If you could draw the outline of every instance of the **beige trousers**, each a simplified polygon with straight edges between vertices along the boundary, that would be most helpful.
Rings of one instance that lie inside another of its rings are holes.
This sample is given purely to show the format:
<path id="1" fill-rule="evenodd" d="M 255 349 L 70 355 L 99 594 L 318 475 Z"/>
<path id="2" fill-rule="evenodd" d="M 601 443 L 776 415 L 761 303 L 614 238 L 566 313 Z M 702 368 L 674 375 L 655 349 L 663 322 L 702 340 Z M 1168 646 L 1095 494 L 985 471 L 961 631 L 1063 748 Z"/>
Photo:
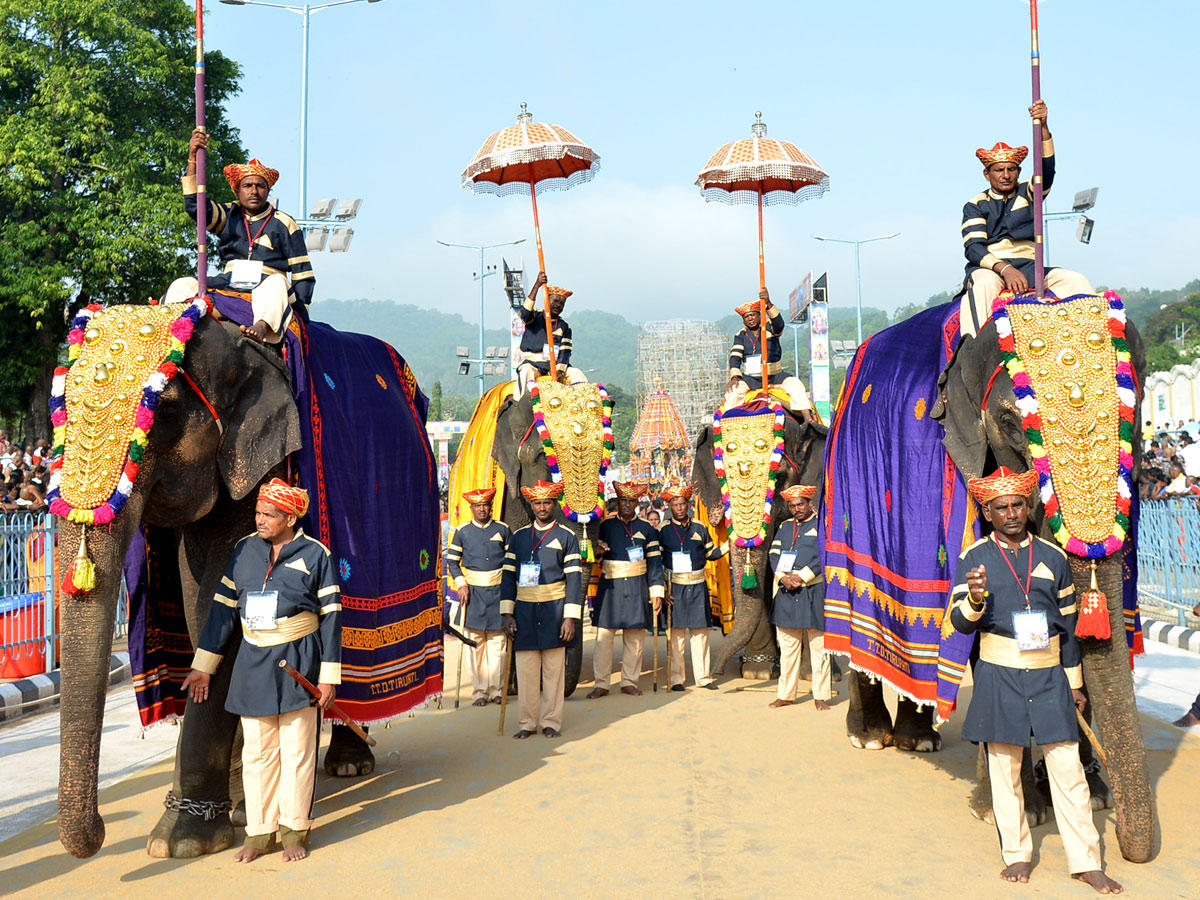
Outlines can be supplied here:
<path id="1" fill-rule="evenodd" d="M 622 629 L 622 646 L 621 686 L 637 686 L 642 670 L 644 645 L 646 635 L 644 629 Z M 616 629 L 597 628 L 597 635 L 593 653 L 593 666 L 595 686 L 607 690 L 610 686 L 613 664 L 613 654 Z"/>
<path id="2" fill-rule="evenodd" d="M 1092 815 L 1089 790 L 1079 758 L 1077 741 L 1051 743 L 1042 747 L 1048 775 L 1055 820 L 1061 836 L 1069 872 L 1074 874 L 1102 869 L 1098 834 Z M 1001 842 L 1002 857 L 1005 865 L 1032 860 L 1033 844 L 1025 812 L 1023 790 L 1020 774 L 1023 746 L 988 742 L 986 746 L 994 815 Z"/>
<path id="3" fill-rule="evenodd" d="M 500 698 L 504 689 L 502 682 L 507 646 L 504 632 L 500 630 L 484 630 L 465 629 L 465 635 L 476 642 L 477 646 L 469 649 L 470 675 L 472 682 L 472 700 L 482 699 L 489 700 Z"/>
<path id="4" fill-rule="evenodd" d="M 531 364 L 523 363 L 517 367 L 517 387 L 516 396 L 521 398 L 526 392 L 529 384 L 541 374 Z M 582 371 L 572 366 L 566 366 L 565 371 L 565 382 L 571 384 L 588 383 L 588 379 Z"/>
<path id="5" fill-rule="evenodd" d="M 266 339 L 267 343 L 277 343 L 281 340 L 283 327 L 290 312 L 289 304 L 288 281 L 283 275 L 273 273 L 265 276 L 259 285 L 250 292 L 252 313 L 255 322 L 263 321 L 270 327 L 270 333 Z M 195 297 L 200 287 L 195 277 L 186 276 L 173 281 L 162 298 L 164 304 L 188 302 Z"/>
<path id="6" fill-rule="evenodd" d="M 961 299 L 960 328 L 962 336 L 975 335 L 992 317 L 992 303 L 1004 288 L 1003 279 L 993 271 L 986 269 L 977 269 L 972 274 L 970 287 Z M 1086 277 L 1079 273 L 1057 267 L 1046 274 L 1046 287 L 1058 297 L 1066 297 L 1095 292 Z"/>
<path id="7" fill-rule="evenodd" d="M 312 828 L 316 765 L 318 750 L 318 708 L 311 706 L 276 716 L 241 718 L 244 740 L 242 753 L 244 790 L 247 821 L 246 834 L 250 836 L 275 834 L 281 825 L 299 832 Z"/>
<path id="8" fill-rule="evenodd" d="M 802 656 L 802 640 L 807 639 L 812 670 L 812 691 L 814 699 L 828 701 L 832 696 L 831 662 L 824 652 L 824 632 L 818 629 L 796 629 L 776 627 L 776 633 L 781 655 L 780 664 L 781 670 L 778 683 L 777 697 L 781 700 L 794 701 L 798 693 Z"/>
<path id="9" fill-rule="evenodd" d="M 690 644 L 693 675 L 697 685 L 702 686 L 712 683 L 709 643 L 709 634 L 707 629 L 694 629 L 672 628 L 669 633 L 669 681 L 672 686 L 684 684 L 686 679 L 685 660 L 685 643 Z"/>
<path id="10" fill-rule="evenodd" d="M 803 382 L 797 376 L 789 376 L 780 383 L 772 379 L 769 383 L 778 386 L 788 394 L 790 399 L 789 408 L 792 412 L 800 412 L 807 409 L 811 409 L 812 405 Z M 726 392 L 722 411 L 741 405 L 750 389 L 744 379 L 739 379 L 733 388 Z"/>
<path id="11" fill-rule="evenodd" d="M 565 685 L 565 646 L 549 650 L 519 651 L 514 652 L 517 669 L 518 689 L 519 725 L 521 730 L 536 732 L 541 728 L 552 728 L 561 732 L 563 718 Z"/>

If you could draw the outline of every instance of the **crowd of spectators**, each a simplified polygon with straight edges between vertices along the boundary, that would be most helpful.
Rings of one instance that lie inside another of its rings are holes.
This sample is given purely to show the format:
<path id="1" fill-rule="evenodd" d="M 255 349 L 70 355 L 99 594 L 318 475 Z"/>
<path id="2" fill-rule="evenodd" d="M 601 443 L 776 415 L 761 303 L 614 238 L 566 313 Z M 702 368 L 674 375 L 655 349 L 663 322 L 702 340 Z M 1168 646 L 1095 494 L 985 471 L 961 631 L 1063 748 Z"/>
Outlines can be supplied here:
<path id="1" fill-rule="evenodd" d="M 1174 427 L 1166 422 L 1156 430 L 1148 420 L 1143 429 L 1143 455 L 1139 481 L 1141 500 L 1193 499 L 1200 505 L 1200 422 L 1179 420 Z"/>
<path id="2" fill-rule="evenodd" d="M 3 482 L 0 492 L 0 513 L 19 512 L 40 512 L 46 509 L 46 493 L 49 480 L 48 470 L 50 451 L 49 441 L 11 442 L 6 431 L 0 429 L 0 476 Z"/>

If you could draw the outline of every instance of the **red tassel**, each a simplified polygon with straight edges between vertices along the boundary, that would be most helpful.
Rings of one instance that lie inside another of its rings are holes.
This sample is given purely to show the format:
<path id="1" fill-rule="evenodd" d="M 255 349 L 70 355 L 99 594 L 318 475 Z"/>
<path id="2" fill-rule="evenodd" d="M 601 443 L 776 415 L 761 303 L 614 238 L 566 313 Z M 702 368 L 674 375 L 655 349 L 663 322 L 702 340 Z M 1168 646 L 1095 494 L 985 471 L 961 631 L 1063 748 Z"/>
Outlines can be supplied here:
<path id="1" fill-rule="evenodd" d="M 1091 584 L 1089 589 L 1080 595 L 1076 631 L 1076 636 L 1081 638 L 1088 637 L 1108 640 L 1111 636 L 1111 626 L 1106 595 L 1098 589 L 1096 578 L 1096 566 L 1094 560 L 1091 565 Z"/>

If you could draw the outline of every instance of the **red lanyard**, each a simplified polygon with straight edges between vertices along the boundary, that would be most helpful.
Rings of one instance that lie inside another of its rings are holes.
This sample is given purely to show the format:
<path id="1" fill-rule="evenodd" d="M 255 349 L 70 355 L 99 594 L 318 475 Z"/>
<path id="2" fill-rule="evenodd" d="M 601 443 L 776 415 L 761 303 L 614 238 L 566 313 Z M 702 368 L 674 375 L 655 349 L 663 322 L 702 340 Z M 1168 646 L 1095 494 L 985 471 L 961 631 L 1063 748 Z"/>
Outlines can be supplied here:
<path id="1" fill-rule="evenodd" d="M 1015 568 L 1010 560 L 1008 559 L 1007 554 L 993 531 L 993 538 L 1005 561 L 1019 587 L 1023 590 L 1025 597 L 1027 609 L 1030 607 L 1030 592 L 1031 588 L 1033 547 L 1032 538 L 1029 538 L 1029 551 L 1028 572 L 1026 582 L 1022 585 Z"/>
<path id="2" fill-rule="evenodd" d="M 795 545 L 800 534 L 800 528 L 803 522 L 793 517 L 793 533 L 792 542 L 788 552 L 794 552 Z"/>
<path id="3" fill-rule="evenodd" d="M 249 246 L 247 260 L 251 259 L 257 240 L 261 237 L 267 226 L 273 217 L 274 211 L 273 209 L 267 215 L 257 233 L 252 238 L 250 235 L 250 219 L 243 211 L 243 216 L 247 235 L 249 242 Z"/>
<path id="4" fill-rule="evenodd" d="M 536 553 L 541 544 L 554 529 L 553 524 L 551 527 L 541 532 L 541 536 L 532 544 L 531 555 L 531 563 L 535 558 Z M 534 532 L 540 531 L 535 525 L 533 528 Z"/>
<path id="5" fill-rule="evenodd" d="M 685 552 L 687 551 L 686 544 L 687 532 L 681 532 L 678 526 L 672 519 L 672 526 L 676 533 L 679 540 L 681 551 Z M 686 524 L 689 526 L 688 530 L 690 531 L 690 522 Z"/>

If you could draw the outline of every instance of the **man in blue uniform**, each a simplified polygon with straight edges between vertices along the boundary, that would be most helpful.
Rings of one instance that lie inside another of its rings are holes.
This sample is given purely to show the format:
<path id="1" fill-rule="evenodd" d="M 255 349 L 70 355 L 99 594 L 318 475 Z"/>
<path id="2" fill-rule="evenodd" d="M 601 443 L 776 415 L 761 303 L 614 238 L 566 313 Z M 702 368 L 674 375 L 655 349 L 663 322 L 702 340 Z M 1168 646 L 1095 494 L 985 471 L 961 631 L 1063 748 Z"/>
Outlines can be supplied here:
<path id="1" fill-rule="evenodd" d="M 594 688 L 587 696 L 591 700 L 609 694 L 616 631 L 622 631 L 621 692 L 633 696 L 643 694 L 638 685 L 642 667 L 645 630 L 651 626 L 651 615 L 656 621 L 665 592 L 663 568 L 657 532 L 649 523 L 636 517 L 638 498 L 645 493 L 645 486 L 629 482 L 615 482 L 613 486 L 617 496 L 617 514 L 606 519 L 601 523 L 597 545 L 602 562 L 602 574 L 597 593 L 597 636 L 593 652 Z"/>
<path id="2" fill-rule="evenodd" d="M 1014 148 L 1000 141 L 989 150 L 980 147 L 975 153 L 982 163 L 989 188 L 973 198 L 963 207 L 962 238 L 967 261 L 961 312 L 961 331 L 964 336 L 976 334 L 991 317 L 993 302 L 1002 290 L 1017 293 L 1031 289 L 1035 282 L 1035 259 L 1032 185 L 1029 181 L 1019 183 L 1020 165 L 1029 152 L 1025 146 Z M 1094 292 L 1090 284 L 1081 273 L 1059 268 L 1048 268 L 1046 272 L 1046 287 L 1059 297 Z M 1029 110 L 1031 118 L 1043 120 L 1043 196 L 1047 195 L 1054 181 L 1055 163 L 1053 139 L 1046 123 L 1047 106 L 1039 99 Z"/>
<path id="3" fill-rule="evenodd" d="M 518 681 L 519 729 L 512 737 L 523 740 L 537 733 L 539 727 L 547 738 L 561 737 L 565 689 L 565 647 L 573 640 L 582 609 L 582 587 L 579 542 L 571 530 L 555 522 L 556 500 L 563 491 L 562 485 L 537 480 L 534 485 L 520 488 L 532 507 L 534 522 L 512 534 L 505 557 L 500 604 L 504 630 L 514 645 Z"/>
<path id="4" fill-rule="evenodd" d="M 1003 468 L 986 478 L 972 479 L 967 486 L 995 530 L 961 554 L 950 604 L 951 624 L 961 633 L 979 632 L 979 661 L 974 670 L 974 690 L 962 729 L 963 739 L 985 744 L 993 801 L 993 808 L 1005 867 L 1000 876 L 1008 882 L 1029 882 L 1033 846 L 1025 810 L 1020 772 L 1022 757 L 1033 738 L 1043 750 L 1055 815 L 1070 873 L 1102 893 L 1119 893 L 1123 888 L 1103 872 L 1098 834 L 1093 821 L 1089 791 L 1079 757 L 1076 709 L 1084 706 L 1081 652 L 1075 634 L 1077 607 L 1071 573 L 1065 553 L 1055 545 L 1028 533 L 1029 498 L 1039 483 L 1035 469 L 1019 475 Z"/>
<path id="5" fill-rule="evenodd" d="M 524 394 L 530 381 L 550 374 L 549 351 L 544 312 L 535 308 L 537 294 L 542 286 L 546 286 L 546 302 L 549 306 L 553 331 L 556 379 L 568 383 L 581 383 L 587 380 L 581 371 L 571 365 L 573 342 L 571 326 L 562 316 L 566 301 L 574 292 L 548 283 L 545 272 L 539 272 L 532 289 L 520 309 L 520 316 L 526 327 L 520 343 L 522 361 L 518 368 L 518 396 Z"/>
<path id="6" fill-rule="evenodd" d="M 278 831 L 285 861 L 305 859 L 312 825 L 319 724 L 318 711 L 307 691 L 278 666 L 283 659 L 319 687 L 321 709 L 329 706 L 340 682 L 341 618 L 340 590 L 328 549 L 296 527 L 297 519 L 307 511 L 308 493 L 277 478 L 260 488 L 256 510 L 256 532 L 239 542 L 214 597 L 184 689 L 197 704 L 207 700 L 210 679 L 231 647 L 236 653 L 225 709 L 241 717 L 244 740 L 242 758 L 247 821 L 245 846 L 234 856 L 237 862 L 250 862 L 270 849 Z"/>
<path id="7" fill-rule="evenodd" d="M 710 601 L 705 575 L 706 562 L 718 559 L 728 551 L 728 544 L 718 548 L 713 542 L 709 530 L 700 523 L 691 519 L 690 504 L 693 492 L 691 487 L 679 482 L 665 486 L 660 496 L 667 501 L 671 517 L 659 530 L 659 541 L 664 565 L 669 573 L 666 597 L 670 612 L 668 675 L 672 691 L 683 692 L 686 678 L 685 661 L 685 644 L 690 643 L 693 676 L 697 686 L 713 690 L 719 689 L 712 677 L 709 644 L 709 630 L 711 615 Z"/>
<path id="8" fill-rule="evenodd" d="M 502 683 L 506 646 L 500 611 L 502 575 L 509 536 L 508 526 L 492 518 L 494 487 L 465 492 L 462 497 L 470 504 L 473 518 L 451 534 L 448 540 L 445 561 L 464 611 L 464 625 L 466 636 L 477 643 L 470 654 L 473 706 L 486 706 L 488 702 L 499 703 L 504 687 Z"/>
<path id="9" fill-rule="evenodd" d="M 760 300 L 766 301 L 767 323 L 767 350 L 765 360 L 761 344 L 761 305 L 759 301 L 750 301 L 739 306 L 734 310 L 743 318 L 744 328 L 735 335 L 729 357 L 729 378 L 726 389 L 725 409 L 740 405 L 749 391 L 762 389 L 764 372 L 769 377 L 770 383 L 784 390 L 791 399 L 787 407 L 804 421 L 815 421 L 812 405 L 802 381 L 797 377 L 783 370 L 780 337 L 786 327 L 783 316 L 776 306 L 770 302 L 767 288 L 761 288 Z"/>
<path id="10" fill-rule="evenodd" d="M 234 192 L 237 202 L 227 205 L 208 200 L 207 229 L 219 239 L 218 255 L 223 271 L 208 280 L 208 287 L 250 293 L 253 323 L 240 329 L 253 340 L 278 343 L 290 317 L 290 303 L 310 304 L 316 281 L 301 228 L 289 215 L 271 207 L 267 199 L 280 174 L 253 159 L 245 165 L 227 165 L 224 173 Z M 182 179 L 185 208 L 194 219 L 197 215 L 196 152 L 208 144 L 208 135 L 197 128 L 191 136 L 187 174 Z M 189 301 L 199 289 L 195 277 L 184 277 L 173 282 L 162 299 L 166 303 Z"/>
<path id="11" fill-rule="evenodd" d="M 769 704 L 772 709 L 792 705 L 797 695 L 802 658 L 802 642 L 807 640 L 812 671 L 812 689 L 815 709 L 827 712 L 832 695 L 831 663 L 824 651 L 824 613 L 825 583 L 819 555 L 818 528 L 812 502 L 818 488 L 813 485 L 794 485 L 780 492 L 793 518 L 781 524 L 770 547 L 769 554 L 770 565 L 775 574 L 775 593 L 769 621 L 775 628 L 781 655 L 777 698 Z"/>

